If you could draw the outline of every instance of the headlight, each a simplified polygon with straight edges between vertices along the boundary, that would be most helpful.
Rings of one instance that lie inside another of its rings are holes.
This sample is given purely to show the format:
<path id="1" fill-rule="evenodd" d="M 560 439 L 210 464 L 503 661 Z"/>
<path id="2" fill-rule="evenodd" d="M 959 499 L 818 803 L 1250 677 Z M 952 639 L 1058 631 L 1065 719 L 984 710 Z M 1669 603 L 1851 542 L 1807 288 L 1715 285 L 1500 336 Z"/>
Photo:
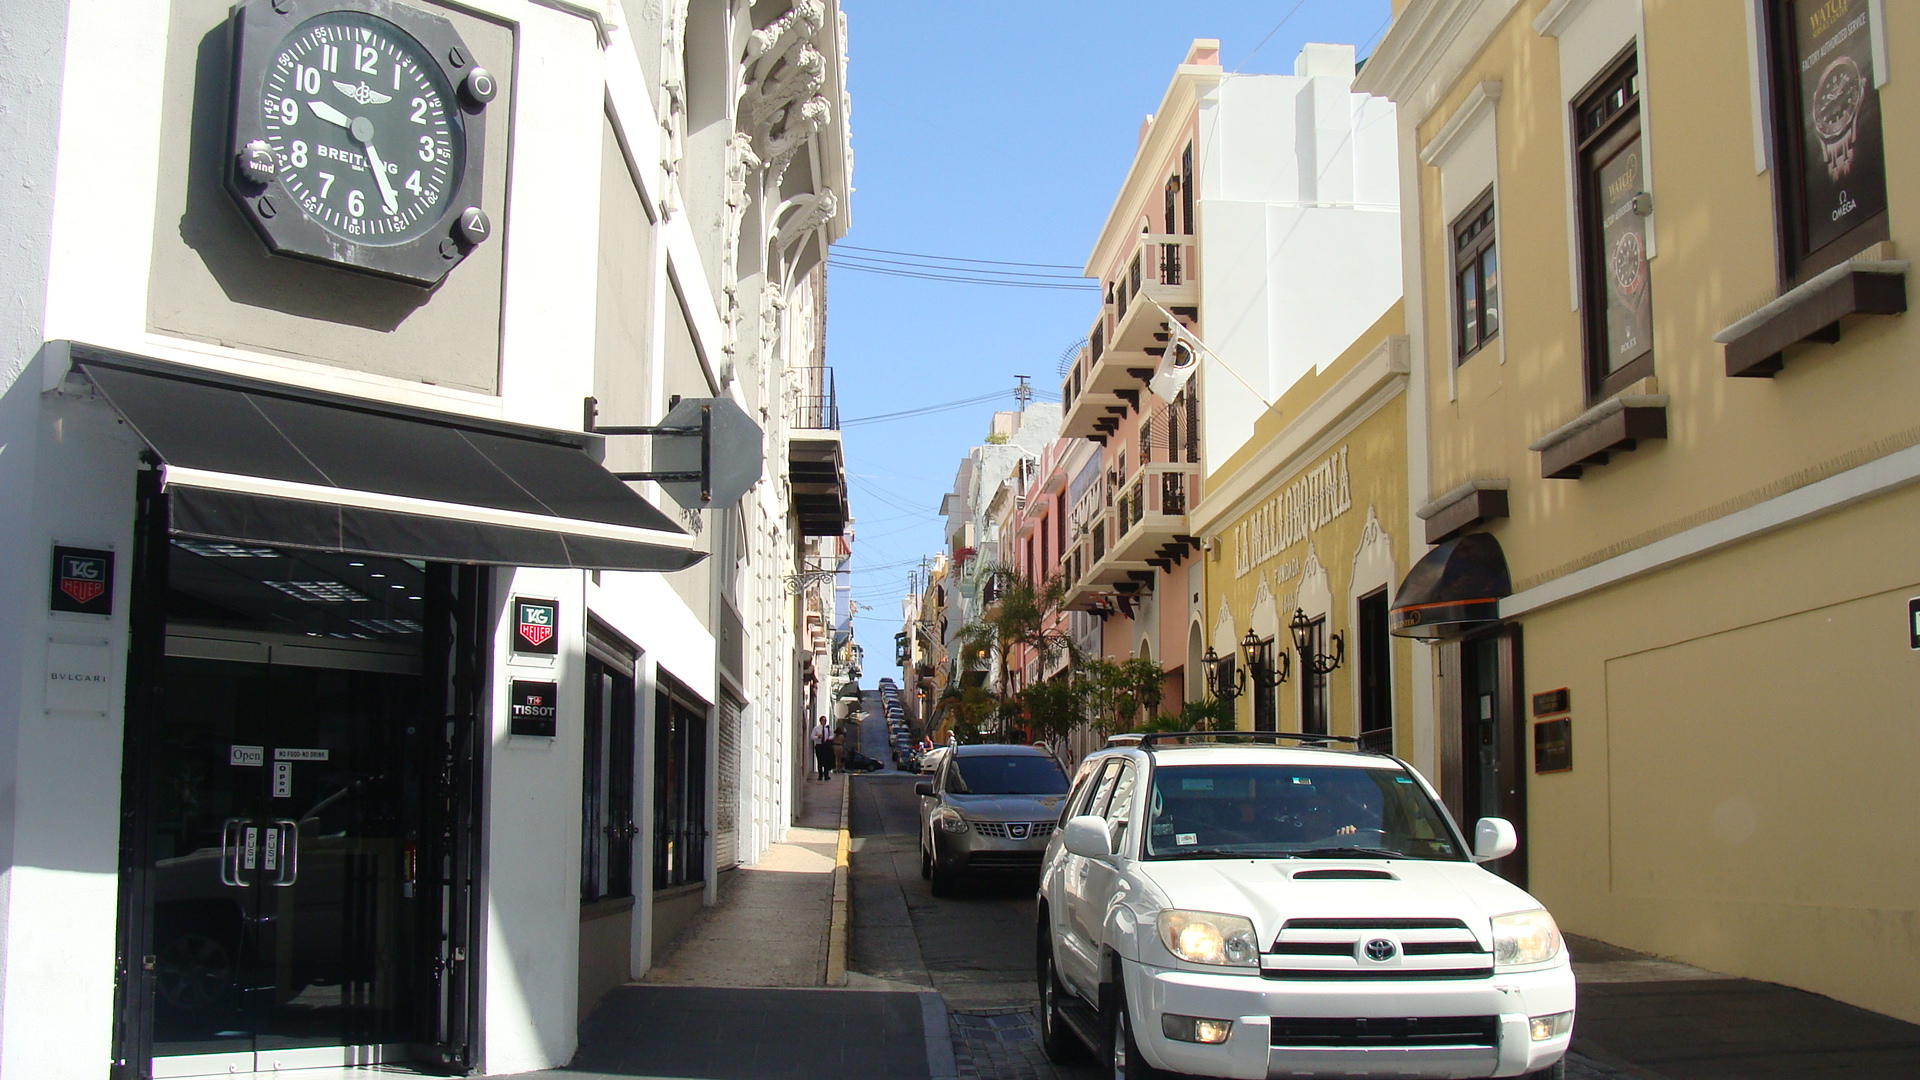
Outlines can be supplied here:
<path id="1" fill-rule="evenodd" d="M 1173 955 L 1189 962 L 1210 965 L 1258 967 L 1260 951 L 1251 921 L 1242 916 L 1183 910 L 1162 910 L 1158 916 L 1158 928 L 1162 942 Z"/>
<path id="2" fill-rule="evenodd" d="M 963 833 L 968 831 L 970 827 L 968 821 L 957 812 L 950 809 L 943 808 L 934 814 L 934 821 L 942 831 L 953 833 Z"/>
<path id="3" fill-rule="evenodd" d="M 1495 965 L 1500 967 L 1533 965 L 1553 960 L 1560 952 L 1561 936 L 1551 915 L 1543 908 L 1500 916 L 1493 919 Z"/>

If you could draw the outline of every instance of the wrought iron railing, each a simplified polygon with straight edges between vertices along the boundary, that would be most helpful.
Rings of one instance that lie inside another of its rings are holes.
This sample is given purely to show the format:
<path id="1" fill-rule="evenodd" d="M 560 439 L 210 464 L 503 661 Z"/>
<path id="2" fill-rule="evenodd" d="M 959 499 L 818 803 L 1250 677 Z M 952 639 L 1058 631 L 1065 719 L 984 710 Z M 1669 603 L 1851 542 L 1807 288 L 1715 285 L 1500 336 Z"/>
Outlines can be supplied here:
<path id="1" fill-rule="evenodd" d="M 793 427 L 801 429 L 838 430 L 840 426 L 833 370 L 825 365 L 800 369 L 796 415 Z"/>

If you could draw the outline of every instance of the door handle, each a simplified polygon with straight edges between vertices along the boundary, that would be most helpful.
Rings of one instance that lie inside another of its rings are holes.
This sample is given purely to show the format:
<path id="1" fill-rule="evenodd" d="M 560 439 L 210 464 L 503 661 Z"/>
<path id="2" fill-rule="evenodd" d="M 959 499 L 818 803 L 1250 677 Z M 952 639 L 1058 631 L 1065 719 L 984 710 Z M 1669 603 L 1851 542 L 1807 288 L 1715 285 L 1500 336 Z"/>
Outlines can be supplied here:
<path id="1" fill-rule="evenodd" d="M 290 819 L 276 819 L 273 823 L 275 834 L 274 843 L 280 847 L 278 872 L 272 883 L 275 887 L 288 887 L 296 884 L 299 874 L 299 842 L 298 823 Z"/>
<path id="2" fill-rule="evenodd" d="M 240 877 L 240 866 L 242 829 L 247 821 L 241 818 L 227 818 L 222 825 L 219 873 L 221 884 L 232 887 L 240 887 L 245 884 Z"/>

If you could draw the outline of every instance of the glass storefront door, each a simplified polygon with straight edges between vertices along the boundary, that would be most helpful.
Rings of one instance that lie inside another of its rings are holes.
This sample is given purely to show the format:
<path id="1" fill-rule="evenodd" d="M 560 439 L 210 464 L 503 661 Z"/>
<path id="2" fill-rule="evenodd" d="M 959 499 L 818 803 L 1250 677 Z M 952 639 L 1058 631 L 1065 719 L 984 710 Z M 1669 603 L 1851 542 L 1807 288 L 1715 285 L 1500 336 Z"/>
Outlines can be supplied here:
<path id="1" fill-rule="evenodd" d="M 395 1055 L 414 1029 L 413 943 L 422 914 L 416 910 L 416 753 L 422 687 L 416 660 L 399 653 L 295 643 L 170 635 L 156 763 L 153 931 L 155 1076 L 184 1076 L 368 1063 Z"/>

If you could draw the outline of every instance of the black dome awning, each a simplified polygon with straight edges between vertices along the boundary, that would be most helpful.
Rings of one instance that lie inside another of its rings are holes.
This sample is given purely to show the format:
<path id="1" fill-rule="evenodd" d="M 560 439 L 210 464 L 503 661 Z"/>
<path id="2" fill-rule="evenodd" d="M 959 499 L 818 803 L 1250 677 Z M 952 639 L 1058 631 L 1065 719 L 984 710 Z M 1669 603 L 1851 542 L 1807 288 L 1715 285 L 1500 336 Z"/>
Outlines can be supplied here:
<path id="1" fill-rule="evenodd" d="M 1511 580 L 1500 543 L 1489 533 L 1471 533 L 1446 540 L 1421 557 L 1402 582 L 1393 599 L 1391 609 L 1392 634 L 1414 638 L 1439 638 L 1498 621 L 1498 601 L 1511 593 Z"/>

